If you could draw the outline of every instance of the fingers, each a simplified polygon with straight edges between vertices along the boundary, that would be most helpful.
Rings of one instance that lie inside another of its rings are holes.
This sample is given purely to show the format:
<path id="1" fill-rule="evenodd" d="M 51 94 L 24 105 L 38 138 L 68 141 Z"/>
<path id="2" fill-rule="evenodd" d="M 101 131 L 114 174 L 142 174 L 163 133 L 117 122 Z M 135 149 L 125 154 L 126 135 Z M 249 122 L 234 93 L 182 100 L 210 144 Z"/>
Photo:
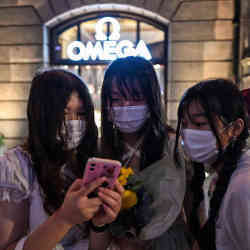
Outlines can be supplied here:
<path id="1" fill-rule="evenodd" d="M 108 188 L 103 188 L 101 187 L 97 190 L 99 190 L 98 194 L 99 196 L 99 194 L 114 200 L 118 202 L 122 201 L 121 200 L 121 196 L 120 193 L 114 191 Z"/>
<path id="2" fill-rule="evenodd" d="M 82 179 L 76 179 L 71 185 L 69 188 L 68 192 L 74 192 L 80 190 L 82 187 Z"/>
<path id="3" fill-rule="evenodd" d="M 112 219 L 112 221 L 116 219 L 118 213 L 116 212 L 108 206 L 104 204 L 103 203 L 103 207 L 105 212 L 108 217 Z"/>
<path id="4" fill-rule="evenodd" d="M 101 199 L 97 197 L 98 198 L 93 198 L 87 200 L 89 201 L 87 201 L 89 205 L 90 206 L 100 206 L 102 203 Z M 86 199 L 84 202 L 86 203 Z"/>
<path id="5" fill-rule="evenodd" d="M 117 192 L 118 190 L 118 192 L 122 197 L 122 193 L 123 194 L 125 190 L 121 184 L 120 184 L 118 180 L 116 180 L 114 187 Z"/>
<path id="6" fill-rule="evenodd" d="M 103 202 L 103 206 L 108 206 L 115 214 L 119 213 L 121 206 L 121 198 L 120 194 L 111 190 L 107 189 L 99 188 L 100 192 L 99 190 L 98 195 Z"/>
<path id="7" fill-rule="evenodd" d="M 80 201 L 79 206 L 79 208 L 84 217 L 88 220 L 90 219 L 99 211 L 102 204 L 102 202 L 100 198 L 98 198 L 86 199 L 85 195 Z"/>
<path id="8" fill-rule="evenodd" d="M 82 195 L 86 196 L 92 192 L 97 188 L 100 186 L 107 180 L 106 177 L 103 177 L 99 178 L 92 182 L 87 186 L 82 187 L 82 189 L 78 192 Z"/>

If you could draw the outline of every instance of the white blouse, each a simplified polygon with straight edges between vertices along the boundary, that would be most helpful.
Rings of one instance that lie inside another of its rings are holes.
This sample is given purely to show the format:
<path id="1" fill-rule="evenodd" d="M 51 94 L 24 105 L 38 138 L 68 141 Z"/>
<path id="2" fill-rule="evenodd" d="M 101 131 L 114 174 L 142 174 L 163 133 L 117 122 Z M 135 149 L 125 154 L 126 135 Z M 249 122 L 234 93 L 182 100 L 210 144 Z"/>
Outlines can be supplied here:
<path id="1" fill-rule="evenodd" d="M 41 224 L 47 220 L 48 216 L 43 207 L 43 203 L 40 188 L 36 177 L 31 165 L 32 164 L 28 154 L 23 151 L 20 146 L 7 151 L 0 159 L 0 201 L 14 202 L 18 203 L 28 198 L 30 204 L 29 211 L 29 228 L 27 233 L 18 243 L 15 250 L 22 250 L 25 240 L 29 234 L 37 228 Z M 53 250 L 88 250 L 88 239 L 81 239 L 81 231 L 77 227 L 73 227 L 65 236 L 61 242 Z"/>
<path id="2" fill-rule="evenodd" d="M 231 177 L 228 188 L 225 195 L 220 209 L 219 214 L 218 220 L 216 226 L 216 246 L 218 250 L 250 250 L 250 150 L 246 150 L 248 151 L 244 152 L 238 163 L 237 168 Z"/>

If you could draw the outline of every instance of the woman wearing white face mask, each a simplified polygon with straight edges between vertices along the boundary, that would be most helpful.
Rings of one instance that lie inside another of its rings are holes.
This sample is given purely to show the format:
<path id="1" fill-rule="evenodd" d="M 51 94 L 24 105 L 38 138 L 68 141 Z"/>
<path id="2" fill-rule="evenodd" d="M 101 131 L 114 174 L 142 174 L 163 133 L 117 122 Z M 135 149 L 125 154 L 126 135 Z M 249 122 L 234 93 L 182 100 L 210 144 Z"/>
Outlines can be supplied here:
<path id="1" fill-rule="evenodd" d="M 89 198 L 88 195 L 105 182 L 105 178 L 100 178 L 86 187 L 81 183 L 85 164 L 88 158 L 93 156 L 96 150 L 97 130 L 94 120 L 94 108 L 87 88 L 81 79 L 71 72 L 59 69 L 52 69 L 38 73 L 33 79 L 28 104 L 28 116 L 29 134 L 26 143 L 9 150 L 0 160 L 0 249 L 27 250 L 35 249 L 40 250 L 88 250 L 88 228 L 89 221 L 95 219 L 96 224 L 109 223 L 116 218 L 121 206 L 121 194 L 123 190 L 122 186 L 117 182 L 114 190 L 101 189 L 96 198 Z M 106 203 L 106 208 L 101 210 L 102 203 Z M 102 215 L 96 216 L 102 210 Z"/>
<path id="2" fill-rule="evenodd" d="M 131 222 L 126 229 L 115 231 L 111 231 L 107 230 L 106 234 L 91 231 L 91 238 L 96 239 L 95 244 L 89 246 L 91 250 L 101 250 L 105 249 L 120 250 L 165 250 L 166 248 L 174 250 L 188 250 L 189 248 L 185 232 L 185 226 L 181 216 L 182 205 L 185 191 L 185 168 L 182 166 L 176 166 L 172 157 L 173 141 L 169 139 L 170 134 L 174 135 L 174 131 L 166 125 L 164 118 L 164 113 L 161 101 L 160 87 L 152 64 L 148 61 L 139 57 L 126 57 L 128 58 L 118 59 L 111 63 L 105 74 L 102 90 L 102 128 L 101 147 L 103 156 L 121 161 L 123 166 L 132 168 L 135 173 L 141 176 L 144 184 L 152 193 L 154 197 L 154 201 L 148 206 L 154 209 L 154 215 L 149 222 L 142 223 L 140 228 L 135 229 Z M 136 224 L 141 217 L 137 214 L 133 223 Z"/>
<path id="3" fill-rule="evenodd" d="M 204 164 L 210 165 L 218 175 L 216 186 L 210 205 L 209 217 L 198 233 L 197 241 L 193 249 L 210 250 L 245 250 L 250 249 L 250 242 L 249 238 L 250 228 L 250 215 L 249 217 L 250 195 L 250 152 L 246 147 L 246 140 L 248 136 L 248 130 L 246 124 L 246 115 L 243 97 L 235 84 L 229 80 L 223 79 L 215 79 L 201 82 L 188 89 L 182 98 L 178 110 L 178 122 L 176 142 L 182 137 L 185 152 L 193 161 Z M 176 144 L 176 154 L 178 152 Z M 175 158 L 178 162 L 177 154 Z M 197 191 L 200 188 L 196 186 Z"/>

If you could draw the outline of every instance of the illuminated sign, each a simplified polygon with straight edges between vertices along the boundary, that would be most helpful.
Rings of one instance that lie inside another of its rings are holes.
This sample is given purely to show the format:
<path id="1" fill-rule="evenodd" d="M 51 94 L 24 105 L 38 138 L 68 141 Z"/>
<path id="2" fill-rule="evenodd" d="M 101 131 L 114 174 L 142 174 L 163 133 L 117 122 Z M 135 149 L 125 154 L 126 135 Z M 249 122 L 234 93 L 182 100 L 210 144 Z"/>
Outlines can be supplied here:
<path id="1" fill-rule="evenodd" d="M 95 37 L 97 41 L 94 45 L 90 40 L 86 45 L 80 41 L 72 41 L 67 48 L 67 54 L 70 59 L 74 61 L 85 60 L 96 60 L 97 58 L 100 60 L 114 60 L 117 58 L 121 58 L 129 56 L 139 56 L 143 57 L 149 61 L 152 57 L 148 48 L 144 41 L 141 39 L 135 47 L 134 43 L 128 40 L 124 40 L 118 41 L 120 37 L 120 25 L 118 21 L 114 18 L 110 17 L 106 17 L 99 20 L 96 24 L 96 32 Z M 112 24 L 113 30 L 109 37 L 103 32 L 103 28 L 104 24 L 108 22 Z"/>

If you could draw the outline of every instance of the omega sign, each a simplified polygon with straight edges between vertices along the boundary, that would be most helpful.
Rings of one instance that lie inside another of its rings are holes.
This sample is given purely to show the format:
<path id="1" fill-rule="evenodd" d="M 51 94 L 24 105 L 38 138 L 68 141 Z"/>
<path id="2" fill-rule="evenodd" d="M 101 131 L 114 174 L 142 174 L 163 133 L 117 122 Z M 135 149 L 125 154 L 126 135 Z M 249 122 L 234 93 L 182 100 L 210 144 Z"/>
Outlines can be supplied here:
<path id="1" fill-rule="evenodd" d="M 134 43 L 128 40 L 124 40 L 118 41 L 120 37 L 120 25 L 118 21 L 114 18 L 110 17 L 106 17 L 99 20 L 96 24 L 96 32 L 95 37 L 97 41 L 94 45 L 90 40 L 85 44 L 80 41 L 72 41 L 67 48 L 67 54 L 70 59 L 74 61 L 85 60 L 96 60 L 97 58 L 100 60 L 115 60 L 116 58 L 120 58 L 130 56 L 139 56 L 143 57 L 149 61 L 152 57 L 148 48 L 144 41 L 141 39 L 135 47 Z M 108 22 L 112 24 L 113 28 L 113 32 L 110 34 L 109 39 L 103 31 L 103 25 Z"/>

